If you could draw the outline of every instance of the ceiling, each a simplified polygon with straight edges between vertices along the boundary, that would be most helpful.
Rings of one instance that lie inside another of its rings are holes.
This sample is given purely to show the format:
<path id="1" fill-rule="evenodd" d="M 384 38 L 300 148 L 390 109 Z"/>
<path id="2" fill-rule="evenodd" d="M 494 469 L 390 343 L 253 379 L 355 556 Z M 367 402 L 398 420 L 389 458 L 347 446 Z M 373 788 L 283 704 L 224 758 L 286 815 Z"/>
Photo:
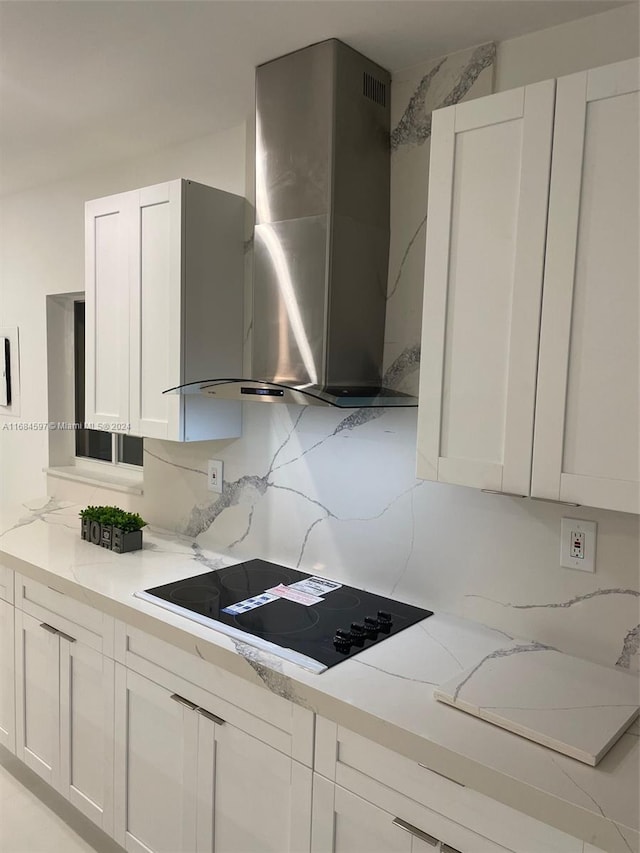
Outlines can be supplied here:
<path id="1" fill-rule="evenodd" d="M 0 0 L 0 194 L 14 192 L 214 132 L 242 122 L 253 110 L 254 66 L 282 54 L 328 37 L 339 37 L 393 72 L 428 59 L 490 40 L 498 41 L 622 5 L 606 0 L 327 0 L 80 0 Z"/>

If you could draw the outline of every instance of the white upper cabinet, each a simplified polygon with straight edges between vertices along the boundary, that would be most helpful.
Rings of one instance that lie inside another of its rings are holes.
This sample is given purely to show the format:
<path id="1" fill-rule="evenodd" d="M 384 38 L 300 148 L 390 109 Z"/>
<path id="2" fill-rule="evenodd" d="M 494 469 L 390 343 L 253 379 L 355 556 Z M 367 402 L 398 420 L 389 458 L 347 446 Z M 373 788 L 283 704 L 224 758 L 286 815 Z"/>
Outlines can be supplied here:
<path id="1" fill-rule="evenodd" d="M 242 329 L 244 200 L 240 197 L 182 179 L 87 203 L 86 211 L 86 421 L 109 429 L 146 437 L 184 441 L 240 436 L 240 404 L 213 400 L 196 395 L 162 394 L 168 389 L 194 380 L 241 376 L 242 358 Z"/>
<path id="2" fill-rule="evenodd" d="M 522 494 L 529 492 L 540 304 L 542 284 L 555 83 L 548 81 L 434 112 L 430 170 L 419 416 L 418 477 Z"/>
<path id="3" fill-rule="evenodd" d="M 635 513 L 640 512 L 640 437 L 639 306 L 640 62 L 631 61 L 565 77 L 558 81 L 541 334 L 531 495 Z"/>
<path id="4" fill-rule="evenodd" d="M 85 344 L 85 409 L 87 422 L 105 424 L 104 430 L 129 421 L 129 287 L 128 246 L 133 224 L 129 193 L 124 193 L 90 202 L 85 205 L 85 306 L 86 313 Z"/>
<path id="5" fill-rule="evenodd" d="M 634 60 L 558 80 L 539 83 L 434 112 L 430 170 L 418 435 L 418 477 L 502 492 L 638 512 L 638 149 L 638 60 Z"/>

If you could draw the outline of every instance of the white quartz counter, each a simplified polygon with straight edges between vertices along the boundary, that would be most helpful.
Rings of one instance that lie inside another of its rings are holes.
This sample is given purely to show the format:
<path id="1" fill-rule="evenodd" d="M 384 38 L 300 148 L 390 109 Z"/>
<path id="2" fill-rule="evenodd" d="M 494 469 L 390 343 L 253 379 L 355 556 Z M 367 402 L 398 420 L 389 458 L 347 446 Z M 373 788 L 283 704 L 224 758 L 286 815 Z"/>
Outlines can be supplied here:
<path id="1" fill-rule="evenodd" d="M 538 645 L 459 618 L 437 613 L 432 617 L 318 675 L 132 596 L 136 591 L 238 562 L 237 558 L 204 550 L 195 541 L 147 528 L 142 551 L 118 555 L 80 540 L 78 507 L 46 499 L 0 514 L 0 563 L 89 604 L 291 700 L 482 793 L 612 853 L 640 851 L 640 726 L 635 722 L 594 769 L 434 700 L 433 688 L 472 666 L 480 673 L 483 660 L 507 654 L 525 654 Z M 558 714 L 572 713 L 559 707 Z"/>

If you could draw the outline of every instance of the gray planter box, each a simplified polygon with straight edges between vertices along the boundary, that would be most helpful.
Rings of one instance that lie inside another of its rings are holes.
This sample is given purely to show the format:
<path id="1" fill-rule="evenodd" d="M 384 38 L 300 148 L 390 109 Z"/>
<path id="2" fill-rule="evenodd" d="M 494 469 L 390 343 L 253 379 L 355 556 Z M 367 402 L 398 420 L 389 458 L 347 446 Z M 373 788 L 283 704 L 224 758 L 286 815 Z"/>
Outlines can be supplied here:
<path id="1" fill-rule="evenodd" d="M 118 553 L 124 553 L 142 549 L 142 531 L 124 532 L 120 528 L 115 528 L 110 525 L 102 525 L 98 522 L 81 519 L 81 538 L 87 541 Z"/>
<path id="2" fill-rule="evenodd" d="M 111 548 L 117 553 L 123 553 L 138 550 L 142 548 L 142 531 L 140 530 L 124 533 L 118 528 L 113 527 L 113 532 Z"/>

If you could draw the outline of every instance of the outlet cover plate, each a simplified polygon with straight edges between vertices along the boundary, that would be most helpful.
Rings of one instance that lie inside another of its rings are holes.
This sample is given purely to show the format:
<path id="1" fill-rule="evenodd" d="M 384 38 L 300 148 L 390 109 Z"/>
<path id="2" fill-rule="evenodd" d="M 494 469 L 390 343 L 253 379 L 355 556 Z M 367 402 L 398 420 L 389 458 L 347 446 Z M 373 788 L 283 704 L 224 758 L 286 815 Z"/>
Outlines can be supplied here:
<path id="1" fill-rule="evenodd" d="M 575 519 L 561 518 L 561 536 L 560 563 L 561 567 L 576 569 L 588 572 L 595 572 L 596 542 L 597 522 Z M 571 556 L 573 533 L 582 533 L 584 538 L 584 557 Z"/>
<path id="2" fill-rule="evenodd" d="M 223 489 L 223 462 L 220 460 L 208 460 L 208 475 L 207 482 L 208 490 L 222 495 Z"/>

